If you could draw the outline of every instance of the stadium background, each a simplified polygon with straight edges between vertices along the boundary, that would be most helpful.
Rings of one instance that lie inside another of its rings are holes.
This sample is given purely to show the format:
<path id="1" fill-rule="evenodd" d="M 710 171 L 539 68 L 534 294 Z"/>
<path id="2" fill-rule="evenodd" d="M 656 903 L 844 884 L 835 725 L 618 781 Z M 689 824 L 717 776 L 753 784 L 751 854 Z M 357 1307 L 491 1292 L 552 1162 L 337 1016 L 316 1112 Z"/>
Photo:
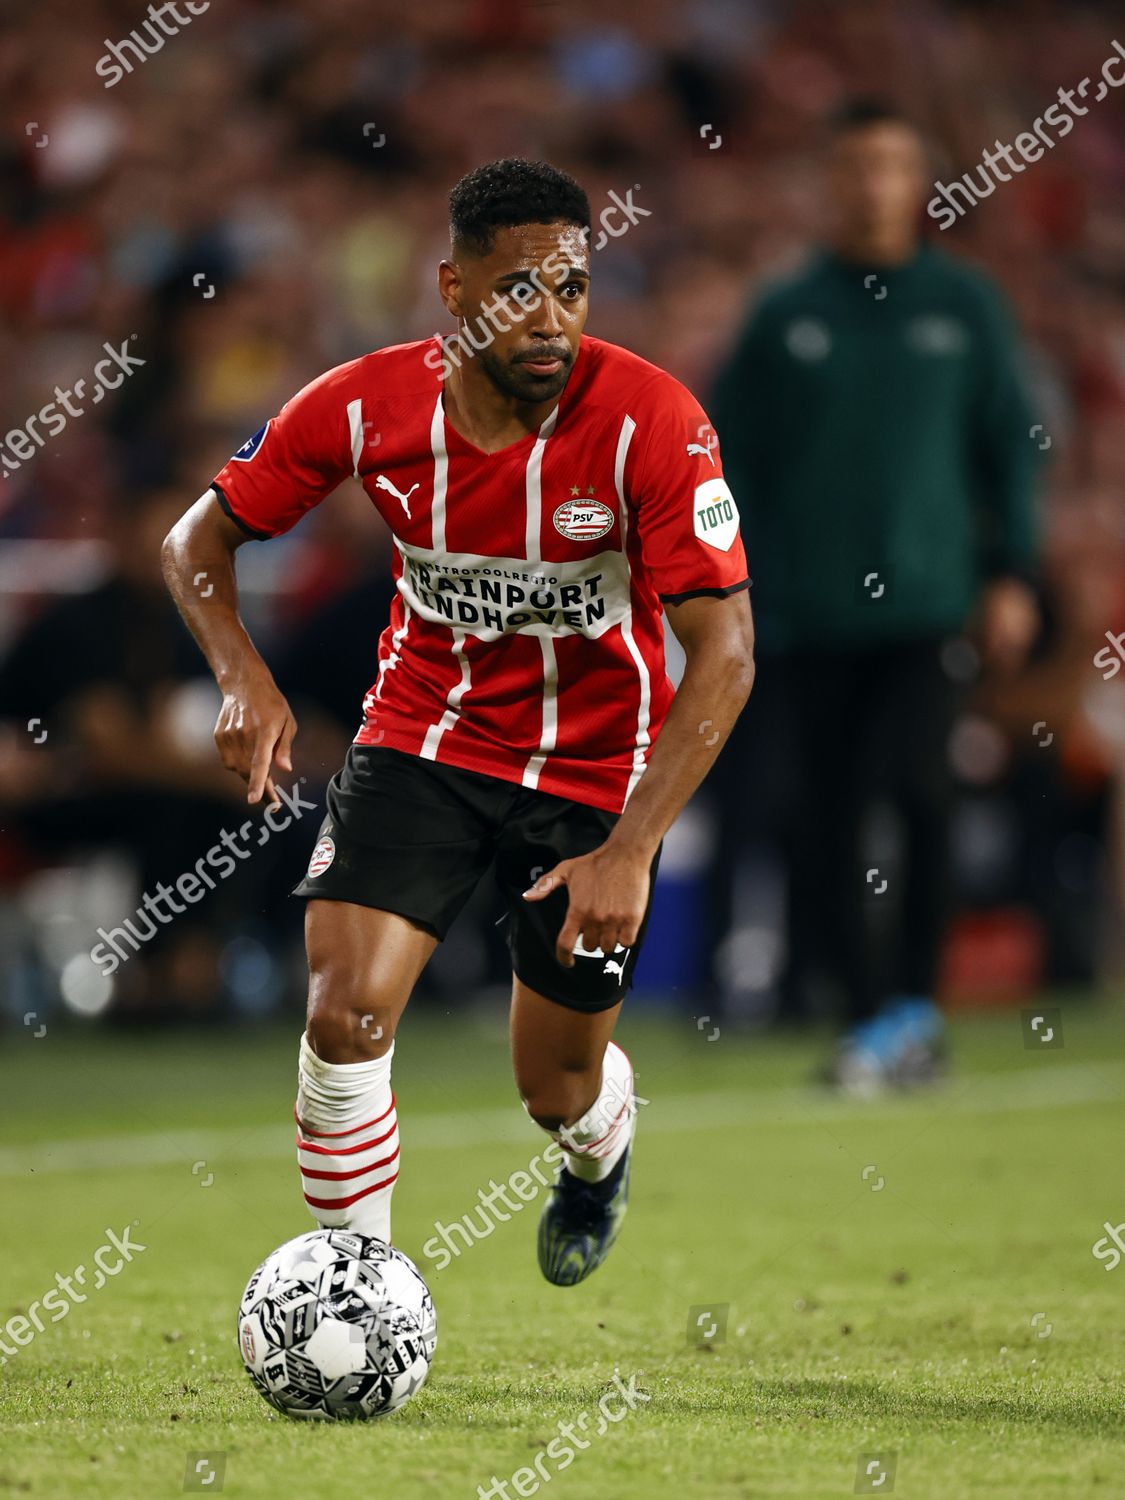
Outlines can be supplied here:
<path id="1" fill-rule="evenodd" d="M 107 983 L 89 972 L 94 932 L 130 916 L 158 873 L 183 871 L 242 817 L 240 784 L 219 767 L 209 738 L 218 697 L 158 589 L 156 543 L 234 449 L 314 373 L 369 349 L 446 327 L 433 287 L 449 186 L 475 162 L 509 153 L 544 157 L 573 172 L 588 189 L 594 215 L 630 190 L 647 215 L 595 254 L 591 330 L 669 368 L 703 398 L 757 290 L 804 255 L 822 223 L 817 161 L 826 117 L 849 96 L 871 93 L 901 104 L 931 137 L 943 181 L 974 164 L 984 144 L 1012 136 L 1108 52 L 1111 11 L 1058 5 L 607 3 L 597 7 L 454 0 L 406 9 L 386 3 L 214 3 L 108 89 L 97 59 L 141 22 L 129 3 L 39 4 L 0 46 L 6 118 L 0 234 L 0 398 L 10 430 L 123 342 L 144 362 L 102 404 L 90 405 L 0 486 L 0 993 L 10 1022 L 71 1008 L 117 1017 L 258 1015 L 301 1004 L 300 908 L 284 894 L 307 859 L 319 813 L 274 837 Z M 1125 627 L 1125 325 L 1122 97 L 1110 95 L 1043 159 L 937 238 L 996 275 L 1021 321 L 1045 460 L 1044 638 L 1019 678 L 975 696 L 952 746 L 963 783 L 956 832 L 959 914 L 947 946 L 946 995 L 968 1001 L 1015 1000 L 1047 981 L 1089 986 L 1113 971 L 1125 897 L 1122 681 L 1105 683 L 1091 661 L 1106 631 Z M 388 604 L 387 539 L 360 493 L 345 487 L 290 538 L 239 554 L 247 623 L 297 710 L 302 796 L 318 800 L 354 729 Z M 699 942 L 715 809 L 704 792 L 670 841 L 655 939 L 641 987 L 694 1015 L 707 967 Z M 450 999 L 503 982 L 504 956 L 486 891 L 431 967 L 423 992 Z M 754 1020 L 770 1017 L 777 936 L 758 927 L 758 945 L 726 1000 Z M 127 614 L 84 604 L 84 591 L 118 574 Z"/>
<path id="2" fill-rule="evenodd" d="M 630 998 L 618 1030 L 636 1065 L 641 1110 L 629 1220 L 606 1268 L 562 1295 L 535 1271 L 535 1206 L 477 1239 L 484 1185 L 523 1170 L 542 1143 L 512 1088 L 497 934 L 487 892 L 429 973 L 396 1046 L 405 1169 L 395 1191 L 395 1238 L 429 1279 L 442 1331 L 432 1379 L 391 1422 L 342 1428 L 274 1421 L 245 1377 L 233 1335 L 238 1298 L 255 1264 L 311 1223 L 300 1200 L 290 1116 L 303 981 L 297 906 L 284 893 L 307 859 L 318 815 L 271 839 L 101 987 L 87 958 L 97 927 L 121 924 L 156 871 L 178 875 L 245 818 L 240 784 L 219 768 L 211 740 L 215 694 L 160 588 L 158 541 L 224 461 L 304 380 L 366 348 L 444 328 L 433 286 L 449 186 L 477 161 L 514 152 L 558 162 L 586 185 L 595 215 L 628 190 L 651 214 L 597 252 L 590 330 L 667 366 L 705 400 L 748 304 L 768 277 L 797 263 L 820 226 L 823 123 L 846 97 L 873 92 L 900 104 L 930 133 L 947 182 L 1101 65 L 1119 19 L 1108 5 L 1000 4 L 436 0 L 410 7 L 378 0 L 217 0 L 109 90 L 97 61 L 144 20 L 142 4 L 41 0 L 0 29 L 0 408 L 0 1127 L 1 1490 L 113 1500 L 205 1489 L 255 1496 L 370 1491 L 424 1500 L 483 1493 L 594 1404 L 616 1370 L 652 1398 L 550 1488 L 610 1500 L 686 1492 L 705 1500 L 900 1492 L 915 1497 L 1122 1494 L 1120 1117 L 1125 1088 L 1125 1011 L 1120 1003 L 1125 672 L 1105 682 L 1092 657 L 1125 623 L 1125 175 L 1124 88 L 1089 110 L 1063 142 L 939 238 L 995 275 L 1021 320 L 1043 448 L 1045 635 L 1023 673 L 974 696 L 958 734 L 957 916 L 945 957 L 952 1071 L 942 1088 L 857 1101 L 809 1085 L 830 1044 L 824 1029 L 761 1031 L 771 1013 L 776 932 L 750 932 L 741 988 L 708 995 L 694 915 L 705 901 L 717 808 L 702 796 L 673 839 L 645 991 Z M 285 541 L 241 549 L 240 579 L 250 627 L 296 702 L 301 797 L 315 800 L 351 736 L 386 607 L 386 542 L 363 499 L 344 488 Z M 17 468 L 10 434 L 98 363 L 107 344 L 145 363 Z M 123 1226 L 145 1249 L 99 1290 L 74 1280 Z M 47 1288 L 67 1282 L 63 1321 L 30 1326 Z M 443 1270 L 424 1247 L 459 1226 L 458 1258 Z"/>

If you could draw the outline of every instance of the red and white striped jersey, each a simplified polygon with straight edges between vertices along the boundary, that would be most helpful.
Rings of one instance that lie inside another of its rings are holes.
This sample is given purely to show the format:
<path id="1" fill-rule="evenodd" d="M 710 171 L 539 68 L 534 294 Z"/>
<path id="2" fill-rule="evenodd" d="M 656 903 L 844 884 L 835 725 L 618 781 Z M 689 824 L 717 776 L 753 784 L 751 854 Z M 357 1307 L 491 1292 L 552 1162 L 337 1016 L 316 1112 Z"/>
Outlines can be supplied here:
<path id="1" fill-rule="evenodd" d="M 442 342 L 436 337 L 373 352 L 323 374 L 290 400 L 223 468 L 212 484 L 225 511 L 251 535 L 262 539 L 284 533 L 349 475 L 357 478 L 394 535 L 396 592 L 390 622 L 379 640 L 377 677 L 366 696 L 356 743 L 389 747 L 619 812 L 638 781 L 674 693 L 664 665 L 661 602 L 732 593 L 749 586 L 735 503 L 723 478 L 716 436 L 699 404 L 677 379 L 619 346 L 584 336 L 561 398 L 538 430 L 490 455 L 468 442 L 446 419 L 442 399 Z"/>

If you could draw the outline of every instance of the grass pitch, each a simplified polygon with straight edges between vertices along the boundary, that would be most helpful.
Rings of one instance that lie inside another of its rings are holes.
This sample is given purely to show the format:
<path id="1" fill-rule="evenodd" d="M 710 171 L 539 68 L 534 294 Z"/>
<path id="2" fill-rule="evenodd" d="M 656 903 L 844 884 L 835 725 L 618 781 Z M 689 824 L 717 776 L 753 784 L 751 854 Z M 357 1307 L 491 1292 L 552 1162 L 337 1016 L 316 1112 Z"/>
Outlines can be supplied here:
<path id="1" fill-rule="evenodd" d="M 292 1423 L 271 1413 L 242 1372 L 233 1333 L 237 1303 L 248 1274 L 275 1245 L 307 1228 L 287 1123 L 295 1077 L 297 1027 L 212 1035 L 133 1038 L 55 1028 L 8 1037 L 0 1067 L 4 1217 L 0 1324 L 21 1313 L 125 1226 L 145 1250 L 0 1367 L 0 1492 L 129 1500 L 190 1492 L 270 1497 L 347 1495 L 454 1500 L 508 1480 L 496 1493 L 607 1500 L 892 1494 L 914 1497 L 1125 1496 L 1121 1362 L 1125 1269 L 1094 1258 L 1092 1244 L 1125 1216 L 1121 1169 L 1125 1007 L 1063 1003 L 1064 1046 L 1026 1045 L 1019 1014 L 956 1023 L 951 1081 L 926 1097 L 861 1105 L 819 1094 L 806 1082 L 821 1048 L 816 1040 L 752 1039 L 628 1015 L 618 1033 L 635 1061 L 642 1104 L 629 1219 L 609 1262 L 580 1288 L 558 1290 L 542 1282 L 534 1260 L 535 1201 L 440 1271 L 421 1251 L 435 1228 L 474 1210 L 478 1190 L 524 1167 L 545 1144 L 514 1098 L 503 1026 L 496 1018 L 405 1018 L 395 1059 L 404 1164 L 395 1199 L 396 1240 L 427 1274 L 439 1313 L 439 1349 L 429 1384 L 401 1413 L 379 1423 L 349 1426 Z M 565 1422 L 591 1417 L 615 1373 L 649 1397 L 548 1480 L 530 1467 Z"/>

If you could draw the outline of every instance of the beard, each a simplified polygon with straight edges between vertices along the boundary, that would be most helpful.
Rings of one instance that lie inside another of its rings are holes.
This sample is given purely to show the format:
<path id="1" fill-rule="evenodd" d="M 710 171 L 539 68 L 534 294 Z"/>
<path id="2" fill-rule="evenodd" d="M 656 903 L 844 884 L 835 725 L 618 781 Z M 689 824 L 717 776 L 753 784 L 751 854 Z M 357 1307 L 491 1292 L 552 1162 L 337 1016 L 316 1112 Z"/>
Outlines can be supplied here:
<path id="1" fill-rule="evenodd" d="M 475 356 L 488 377 L 501 393 L 517 401 L 533 404 L 555 399 L 564 389 L 572 369 L 574 356 L 568 348 L 563 354 L 556 350 L 548 357 L 559 357 L 562 362 L 558 371 L 548 375 L 536 374 L 526 362 L 501 358 L 490 348 L 478 352 Z"/>

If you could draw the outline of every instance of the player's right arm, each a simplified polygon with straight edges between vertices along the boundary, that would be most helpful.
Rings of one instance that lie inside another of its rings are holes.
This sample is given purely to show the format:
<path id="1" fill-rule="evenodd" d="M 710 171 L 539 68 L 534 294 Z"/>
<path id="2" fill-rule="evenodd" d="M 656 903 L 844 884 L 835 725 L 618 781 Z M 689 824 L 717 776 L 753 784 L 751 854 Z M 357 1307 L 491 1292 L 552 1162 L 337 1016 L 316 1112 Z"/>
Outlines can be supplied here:
<path id="1" fill-rule="evenodd" d="M 279 803 L 273 778 L 274 767 L 292 772 L 291 748 L 297 725 L 288 704 L 250 638 L 239 615 L 235 562 L 236 549 L 250 539 L 246 531 L 221 510 L 215 490 L 209 488 L 169 532 L 162 549 L 163 574 L 175 603 L 207 659 L 223 697 L 214 735 L 223 764 L 248 782 L 247 802 L 256 804 L 266 792 L 272 805 Z"/>
<path id="2" fill-rule="evenodd" d="M 348 414 L 349 379 L 358 361 L 323 374 L 300 391 L 220 469 L 211 486 L 170 532 L 163 546 L 164 575 L 177 607 L 202 649 L 224 697 L 214 735 L 223 763 L 248 782 L 248 802 L 257 803 L 265 792 L 276 806 L 275 767 L 292 772 L 291 749 L 297 723 L 239 617 L 234 557 L 246 540 L 266 540 L 286 532 L 354 471 Z"/>

